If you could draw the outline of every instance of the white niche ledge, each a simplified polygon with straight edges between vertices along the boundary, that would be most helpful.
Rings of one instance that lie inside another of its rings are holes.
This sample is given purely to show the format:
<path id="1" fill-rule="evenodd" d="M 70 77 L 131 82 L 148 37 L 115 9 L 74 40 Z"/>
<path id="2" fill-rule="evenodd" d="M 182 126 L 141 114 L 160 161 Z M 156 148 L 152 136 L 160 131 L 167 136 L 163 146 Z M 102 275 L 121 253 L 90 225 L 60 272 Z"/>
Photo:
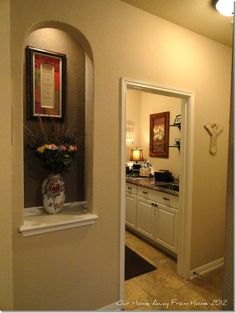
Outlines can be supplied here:
<path id="1" fill-rule="evenodd" d="M 67 229 L 72 228 L 79 227 L 87 225 L 94 224 L 98 216 L 87 211 L 86 202 L 74 202 L 65 204 L 63 209 L 61 213 L 54 215 L 49 215 L 44 212 L 42 207 L 24 208 L 24 225 L 20 226 L 19 231 L 24 237 L 29 236 L 45 233 Z"/>

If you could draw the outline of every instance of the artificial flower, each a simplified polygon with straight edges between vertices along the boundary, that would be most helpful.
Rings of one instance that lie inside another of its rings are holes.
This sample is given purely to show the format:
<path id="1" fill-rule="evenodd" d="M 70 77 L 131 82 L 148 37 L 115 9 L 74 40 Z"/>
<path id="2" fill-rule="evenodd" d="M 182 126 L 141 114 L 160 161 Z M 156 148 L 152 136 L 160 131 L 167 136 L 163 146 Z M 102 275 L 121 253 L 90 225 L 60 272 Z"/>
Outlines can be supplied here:
<path id="1" fill-rule="evenodd" d="M 71 151 L 77 151 L 78 149 L 76 145 L 70 145 L 68 150 Z"/>
<path id="2" fill-rule="evenodd" d="M 37 150 L 38 152 L 43 153 L 45 149 L 49 149 L 49 145 L 48 144 L 44 144 L 44 145 L 37 148 Z"/>
<path id="3" fill-rule="evenodd" d="M 53 150 L 57 150 L 57 146 L 54 144 L 49 144 L 49 149 Z"/>
<path id="4" fill-rule="evenodd" d="M 70 166 L 75 155 L 78 149 L 76 144 L 77 140 L 77 136 L 71 134 L 70 129 L 65 127 L 65 125 L 59 123 L 58 125 L 54 124 L 51 124 L 50 127 L 46 127 L 41 119 L 39 119 L 39 132 L 35 133 L 25 125 L 25 130 L 28 137 L 28 141 L 27 145 L 36 157 L 41 163 L 45 169 L 52 173 L 62 173 L 64 169 Z"/>
<path id="5" fill-rule="evenodd" d="M 67 150 L 66 146 L 62 145 L 58 146 L 58 149 L 61 151 L 66 151 Z"/>

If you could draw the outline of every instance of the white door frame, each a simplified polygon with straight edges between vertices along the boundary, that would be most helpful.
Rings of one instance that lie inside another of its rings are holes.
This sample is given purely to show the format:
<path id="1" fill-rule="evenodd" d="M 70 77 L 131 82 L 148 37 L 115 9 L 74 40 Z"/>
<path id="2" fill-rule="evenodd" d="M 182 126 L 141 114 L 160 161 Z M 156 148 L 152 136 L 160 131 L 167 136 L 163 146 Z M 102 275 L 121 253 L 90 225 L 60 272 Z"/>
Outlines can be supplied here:
<path id="1" fill-rule="evenodd" d="M 177 97 L 182 99 L 181 138 L 180 163 L 180 171 L 181 175 L 180 184 L 180 202 L 178 230 L 178 253 L 177 272 L 183 279 L 190 279 L 191 234 L 191 223 L 192 201 L 192 188 L 193 166 L 193 156 L 194 102 L 194 93 L 176 88 L 168 87 L 157 84 L 125 78 L 121 78 L 121 120 L 120 124 L 121 134 L 121 161 L 120 165 L 121 175 L 121 211 L 120 215 L 121 219 L 120 226 L 120 299 L 124 300 L 124 271 L 125 267 L 124 262 L 125 232 L 125 213 L 126 209 L 125 196 L 125 190 L 126 180 L 125 176 L 126 130 L 126 96 L 127 88 L 135 89 L 168 96 Z"/>

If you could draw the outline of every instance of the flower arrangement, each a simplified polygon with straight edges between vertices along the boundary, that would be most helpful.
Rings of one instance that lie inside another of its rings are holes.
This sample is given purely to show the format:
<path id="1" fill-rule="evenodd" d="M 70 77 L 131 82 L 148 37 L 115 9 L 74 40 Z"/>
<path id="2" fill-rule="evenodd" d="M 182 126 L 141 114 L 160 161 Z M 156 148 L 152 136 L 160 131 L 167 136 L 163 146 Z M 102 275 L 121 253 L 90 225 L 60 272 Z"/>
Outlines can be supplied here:
<path id="1" fill-rule="evenodd" d="M 40 128 L 36 131 L 32 131 L 31 129 L 26 126 L 25 127 L 28 142 L 27 146 L 36 158 L 40 160 L 42 165 L 48 172 L 56 174 L 61 173 L 72 163 L 73 158 L 78 150 L 77 141 L 77 137 L 73 134 L 71 134 L 70 129 L 66 128 L 65 124 L 59 124 L 59 122 L 53 122 L 46 127 L 43 123 L 39 117 L 39 124 Z"/>

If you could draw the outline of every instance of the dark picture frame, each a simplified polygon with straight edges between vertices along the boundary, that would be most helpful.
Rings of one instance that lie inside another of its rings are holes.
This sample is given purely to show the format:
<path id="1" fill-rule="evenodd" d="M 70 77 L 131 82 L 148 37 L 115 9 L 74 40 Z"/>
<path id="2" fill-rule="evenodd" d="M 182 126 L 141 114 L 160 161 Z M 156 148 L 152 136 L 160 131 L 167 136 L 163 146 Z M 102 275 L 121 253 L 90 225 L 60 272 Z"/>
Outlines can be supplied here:
<path id="1" fill-rule="evenodd" d="M 27 46 L 26 49 L 26 68 L 27 90 L 27 97 L 28 119 L 34 119 L 39 117 L 47 119 L 54 118 L 63 120 L 65 115 L 66 93 L 66 55 L 59 53 Z"/>
<path id="2" fill-rule="evenodd" d="M 149 152 L 149 156 L 152 157 L 168 158 L 169 156 L 169 128 L 170 112 L 160 112 L 162 113 L 151 114 L 150 117 L 150 137 Z"/>

